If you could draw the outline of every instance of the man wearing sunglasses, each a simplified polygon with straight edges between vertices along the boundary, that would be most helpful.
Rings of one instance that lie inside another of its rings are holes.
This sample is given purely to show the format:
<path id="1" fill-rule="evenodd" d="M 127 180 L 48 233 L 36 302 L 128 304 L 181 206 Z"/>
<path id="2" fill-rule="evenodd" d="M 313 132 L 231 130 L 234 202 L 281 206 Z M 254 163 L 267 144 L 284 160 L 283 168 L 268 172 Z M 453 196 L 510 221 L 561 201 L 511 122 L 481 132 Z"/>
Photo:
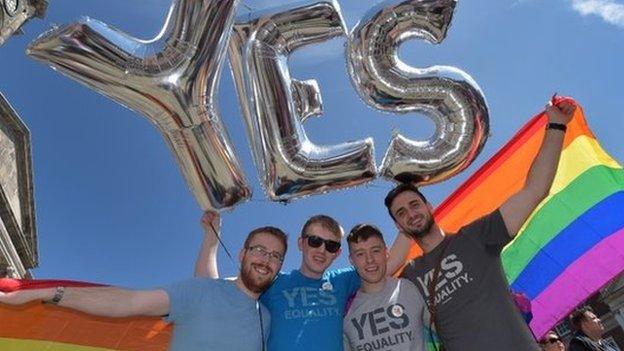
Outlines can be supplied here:
<path id="1" fill-rule="evenodd" d="M 565 351 L 565 346 L 559 337 L 555 332 L 551 330 L 544 337 L 540 342 L 540 346 L 543 351 Z"/>
<path id="2" fill-rule="evenodd" d="M 343 349 L 343 339 L 342 328 L 343 314 L 348 298 L 357 291 L 361 281 L 353 268 L 349 268 L 327 271 L 329 267 L 341 252 L 341 241 L 344 231 L 337 221 L 327 215 L 316 215 L 307 220 L 297 241 L 298 247 L 302 253 L 301 267 L 288 272 L 279 273 L 272 285 L 261 297 L 261 301 L 271 312 L 271 325 L 268 346 L 268 351 L 301 351 L 334 350 L 339 351 Z M 404 235 L 397 235 L 397 239 L 392 247 L 387 266 L 388 273 L 396 271 L 403 263 L 409 249 L 410 240 Z M 216 270 L 212 265 L 217 264 L 212 250 L 202 250 L 196 266 L 196 275 L 216 277 Z"/>

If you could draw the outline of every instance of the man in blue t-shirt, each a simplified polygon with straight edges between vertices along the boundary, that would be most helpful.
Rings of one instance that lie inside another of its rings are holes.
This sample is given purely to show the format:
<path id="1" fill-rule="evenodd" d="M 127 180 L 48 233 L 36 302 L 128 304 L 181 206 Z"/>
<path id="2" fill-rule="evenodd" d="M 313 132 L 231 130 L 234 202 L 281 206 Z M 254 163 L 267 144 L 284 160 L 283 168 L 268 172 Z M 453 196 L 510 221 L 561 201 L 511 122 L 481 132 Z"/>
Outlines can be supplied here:
<path id="1" fill-rule="evenodd" d="M 342 324 L 343 316 L 348 298 L 356 292 L 359 286 L 359 277 L 353 268 L 349 268 L 327 271 L 328 268 L 341 252 L 341 241 L 344 231 L 337 221 L 327 215 L 318 215 L 310 218 L 304 225 L 297 242 L 302 255 L 301 268 L 286 272 L 279 273 L 271 287 L 262 295 L 260 301 L 267 307 L 271 314 L 271 325 L 268 346 L 268 351 L 298 350 L 296 351 L 343 350 Z M 392 247 L 387 272 L 395 272 L 404 261 L 410 246 L 407 235 L 397 235 L 397 239 Z M 196 268 L 196 275 L 216 277 L 216 260 L 212 251 L 202 249 Z M 207 226 L 207 237 L 212 237 L 210 230 Z"/>
<path id="2" fill-rule="evenodd" d="M 268 311 L 260 306 L 257 300 L 260 294 L 267 289 L 280 269 L 287 246 L 287 236 L 279 229 L 272 227 L 265 227 L 254 230 L 249 234 L 239 255 L 241 267 L 238 276 L 232 280 L 197 278 L 181 282 L 162 289 L 143 291 L 134 291 L 111 287 L 67 287 L 59 286 L 55 288 L 24 290 L 8 293 L 0 293 L 0 303 L 16 305 L 36 300 L 40 300 L 99 316 L 112 317 L 145 316 L 166 316 L 167 320 L 174 323 L 173 334 L 170 350 L 177 351 L 229 350 L 246 351 L 264 351 L 269 330 L 270 318 Z"/>

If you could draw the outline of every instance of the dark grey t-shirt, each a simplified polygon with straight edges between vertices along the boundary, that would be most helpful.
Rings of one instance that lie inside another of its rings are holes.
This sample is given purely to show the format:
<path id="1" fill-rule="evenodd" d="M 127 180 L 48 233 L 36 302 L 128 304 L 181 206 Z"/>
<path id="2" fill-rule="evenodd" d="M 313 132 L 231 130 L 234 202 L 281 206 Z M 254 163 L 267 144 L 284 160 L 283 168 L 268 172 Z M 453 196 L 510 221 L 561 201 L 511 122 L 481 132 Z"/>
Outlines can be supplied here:
<path id="1" fill-rule="evenodd" d="M 435 294 L 436 318 L 438 333 L 448 351 L 474 351 L 497 350 L 531 351 L 539 349 L 529 329 L 513 301 L 503 270 L 500 255 L 503 248 L 510 240 L 509 234 L 498 210 L 460 229 L 456 235 L 447 236 L 444 241 L 431 252 L 410 262 L 401 275 L 414 283 L 429 303 L 429 285 L 433 278 L 435 266 L 441 261 Z M 444 258 L 440 261 L 443 252 Z"/>

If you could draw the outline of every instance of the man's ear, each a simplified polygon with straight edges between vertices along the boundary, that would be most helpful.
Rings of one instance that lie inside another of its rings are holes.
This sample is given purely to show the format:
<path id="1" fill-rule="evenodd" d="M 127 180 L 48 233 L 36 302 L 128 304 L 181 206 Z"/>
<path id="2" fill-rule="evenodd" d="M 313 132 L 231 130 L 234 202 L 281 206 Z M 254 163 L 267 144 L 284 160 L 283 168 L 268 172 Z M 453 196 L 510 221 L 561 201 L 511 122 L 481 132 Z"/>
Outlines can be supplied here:
<path id="1" fill-rule="evenodd" d="M 303 238 L 300 236 L 299 235 L 297 242 L 298 249 L 301 251 L 303 251 Z"/>
<path id="2" fill-rule="evenodd" d="M 245 248 L 241 248 L 241 250 L 239 252 L 238 256 L 239 260 L 239 264 L 242 265 L 243 258 L 246 250 Z"/>

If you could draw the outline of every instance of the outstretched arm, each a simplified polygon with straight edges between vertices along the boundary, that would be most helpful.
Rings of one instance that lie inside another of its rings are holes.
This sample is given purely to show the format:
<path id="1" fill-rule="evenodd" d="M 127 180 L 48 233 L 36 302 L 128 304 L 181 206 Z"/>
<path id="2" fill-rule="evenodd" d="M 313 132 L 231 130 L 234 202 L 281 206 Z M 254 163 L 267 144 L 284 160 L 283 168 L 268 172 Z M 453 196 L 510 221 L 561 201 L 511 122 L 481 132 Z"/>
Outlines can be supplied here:
<path id="1" fill-rule="evenodd" d="M 389 256 L 387 263 L 386 275 L 393 275 L 397 271 L 404 265 L 411 247 L 414 242 L 407 235 L 401 231 L 399 231 L 390 249 Z"/>
<path id="2" fill-rule="evenodd" d="M 207 277 L 215 279 L 219 278 L 217 263 L 217 256 L 220 231 L 221 229 L 221 222 L 220 215 L 216 212 L 210 211 L 206 211 L 201 218 L 201 224 L 204 231 L 204 235 L 200 251 L 195 264 L 195 277 Z"/>
<path id="3" fill-rule="evenodd" d="M 510 236 L 514 237 L 520 229 L 522 225 L 540 202 L 546 197 L 551 186 L 557 169 L 562 148 L 565 132 L 558 129 L 547 129 L 541 147 L 530 168 L 524 187 L 517 193 L 512 196 L 501 206 L 500 211 Z M 566 125 L 571 119 L 576 107 L 573 103 L 565 101 L 555 105 L 549 104 L 546 108 L 549 123 L 554 123 Z"/>
<path id="4" fill-rule="evenodd" d="M 134 291 L 112 287 L 83 287 L 75 288 L 69 287 L 64 289 L 64 294 L 58 305 L 90 314 L 105 317 L 152 316 L 163 316 L 169 313 L 169 298 L 165 290 Z M 0 292 L 0 303 L 14 305 L 18 305 L 34 301 L 49 301 L 53 299 L 57 288 L 22 290 L 6 293 Z"/>

